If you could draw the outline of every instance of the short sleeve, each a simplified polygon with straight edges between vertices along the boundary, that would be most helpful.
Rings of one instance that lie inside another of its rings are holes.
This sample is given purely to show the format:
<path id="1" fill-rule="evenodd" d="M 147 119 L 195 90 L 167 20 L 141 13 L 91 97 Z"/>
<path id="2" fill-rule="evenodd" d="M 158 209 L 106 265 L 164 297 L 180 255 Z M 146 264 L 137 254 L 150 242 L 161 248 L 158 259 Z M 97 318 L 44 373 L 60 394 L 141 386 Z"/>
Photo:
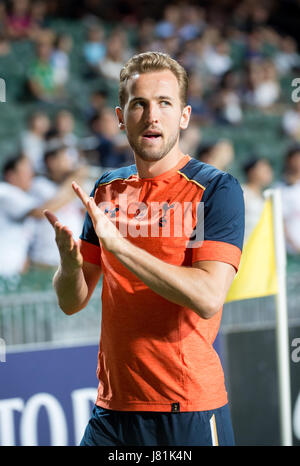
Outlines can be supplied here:
<path id="1" fill-rule="evenodd" d="M 204 192 L 202 199 L 204 206 L 204 238 L 201 246 L 193 249 L 192 261 L 211 260 L 229 263 L 238 270 L 243 246 L 245 222 L 245 213 L 243 192 L 239 183 L 234 177 L 226 173 L 222 173 L 211 180 Z"/>
<path id="2" fill-rule="evenodd" d="M 101 265 L 101 250 L 98 237 L 95 232 L 92 221 L 88 213 L 86 211 L 82 232 L 79 238 L 80 251 L 83 257 L 84 261 L 97 265 Z M 90 197 L 94 197 L 97 188 L 98 182 L 95 185 L 95 186 L 90 195 Z"/>
<path id="3" fill-rule="evenodd" d="M 7 183 L 1 183 L 0 193 L 0 197 L 1 207 L 7 214 L 10 218 L 16 221 L 23 220 L 30 212 L 32 210 L 38 207 L 39 203 L 34 197 L 20 189 L 14 186 Z"/>

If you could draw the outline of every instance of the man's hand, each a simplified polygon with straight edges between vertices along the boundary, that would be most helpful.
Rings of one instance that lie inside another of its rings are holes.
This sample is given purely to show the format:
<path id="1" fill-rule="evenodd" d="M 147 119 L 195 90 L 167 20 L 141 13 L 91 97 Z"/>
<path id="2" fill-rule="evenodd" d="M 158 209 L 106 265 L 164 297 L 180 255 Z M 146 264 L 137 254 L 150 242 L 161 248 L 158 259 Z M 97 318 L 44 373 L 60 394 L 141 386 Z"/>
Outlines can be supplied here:
<path id="1" fill-rule="evenodd" d="M 60 254 L 61 260 L 62 271 L 69 274 L 78 269 L 82 267 L 83 263 L 83 258 L 80 252 L 79 245 L 73 238 L 72 232 L 65 226 L 62 225 L 54 214 L 47 210 L 43 211 L 45 216 L 54 229 L 56 237 L 56 241 L 58 248 Z"/>
<path id="2" fill-rule="evenodd" d="M 52 226 L 55 232 L 57 245 L 61 259 L 61 263 L 53 278 L 53 286 L 57 295 L 59 305 L 65 314 L 71 315 L 83 309 L 87 304 L 96 286 L 101 274 L 101 266 L 92 264 L 83 260 L 79 245 L 73 238 L 72 233 L 67 227 L 62 225 L 54 214 L 48 210 L 44 210 L 44 215 Z"/>
<path id="3" fill-rule="evenodd" d="M 72 185 L 74 191 L 79 198 L 82 202 L 89 214 L 93 223 L 94 229 L 101 243 L 108 251 L 113 252 L 117 252 L 124 239 L 118 229 L 109 219 L 105 214 L 96 204 L 94 198 L 88 196 L 82 188 L 75 182 L 73 182 Z"/>

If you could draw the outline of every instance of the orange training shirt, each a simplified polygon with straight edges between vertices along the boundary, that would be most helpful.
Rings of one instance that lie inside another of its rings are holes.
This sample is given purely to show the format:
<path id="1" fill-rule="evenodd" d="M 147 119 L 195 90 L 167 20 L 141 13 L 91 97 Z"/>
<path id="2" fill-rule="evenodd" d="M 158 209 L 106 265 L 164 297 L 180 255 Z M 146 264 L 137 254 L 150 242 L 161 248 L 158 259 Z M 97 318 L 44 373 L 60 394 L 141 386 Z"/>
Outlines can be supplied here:
<path id="1" fill-rule="evenodd" d="M 227 397 L 222 366 L 213 345 L 220 325 L 222 309 L 210 319 L 203 319 L 192 310 L 173 303 L 156 294 L 123 265 L 118 260 L 115 256 L 99 245 L 90 217 L 86 214 L 80 245 L 84 260 L 102 266 L 103 275 L 101 336 L 100 341 L 97 372 L 99 383 L 96 404 L 107 409 L 126 411 L 200 411 L 218 408 L 227 403 Z M 185 155 L 177 165 L 167 172 L 151 179 L 139 178 L 135 165 L 125 167 L 106 173 L 98 180 L 92 193 L 97 203 L 133 244 L 163 261 L 173 265 L 190 267 L 196 261 L 211 260 L 229 263 L 238 269 L 242 248 L 244 229 L 244 207 L 242 190 L 237 180 L 230 175 Z M 201 207 L 204 229 L 202 240 L 191 247 L 190 239 L 199 222 Z M 188 224 L 179 230 L 186 218 Z M 159 204 L 159 209 L 149 209 Z"/>

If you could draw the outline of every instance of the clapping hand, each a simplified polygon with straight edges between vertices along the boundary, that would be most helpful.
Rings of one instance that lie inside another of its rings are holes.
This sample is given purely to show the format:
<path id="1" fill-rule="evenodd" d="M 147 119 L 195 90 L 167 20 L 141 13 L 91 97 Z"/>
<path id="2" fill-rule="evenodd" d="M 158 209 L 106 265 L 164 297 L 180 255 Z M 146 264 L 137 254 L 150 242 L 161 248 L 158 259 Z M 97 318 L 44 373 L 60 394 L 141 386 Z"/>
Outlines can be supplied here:
<path id="1" fill-rule="evenodd" d="M 110 220 L 101 209 L 97 206 L 93 197 L 89 197 L 81 187 L 75 182 L 73 182 L 72 185 L 74 191 L 81 201 L 88 212 L 90 216 L 93 223 L 94 229 L 102 245 L 108 250 L 112 252 L 114 251 L 122 236 L 117 228 Z"/>

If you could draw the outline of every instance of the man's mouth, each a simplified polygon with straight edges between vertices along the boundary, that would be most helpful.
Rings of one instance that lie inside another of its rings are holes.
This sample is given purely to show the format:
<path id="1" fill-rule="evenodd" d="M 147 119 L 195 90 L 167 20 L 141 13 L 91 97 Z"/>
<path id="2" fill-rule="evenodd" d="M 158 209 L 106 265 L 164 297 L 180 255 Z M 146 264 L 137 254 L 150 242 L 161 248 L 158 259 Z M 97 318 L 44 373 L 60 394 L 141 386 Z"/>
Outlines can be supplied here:
<path id="1" fill-rule="evenodd" d="M 152 140 L 157 139 L 161 137 L 162 135 L 162 134 L 158 132 L 154 132 L 151 131 L 143 133 L 142 137 L 150 140 Z"/>

